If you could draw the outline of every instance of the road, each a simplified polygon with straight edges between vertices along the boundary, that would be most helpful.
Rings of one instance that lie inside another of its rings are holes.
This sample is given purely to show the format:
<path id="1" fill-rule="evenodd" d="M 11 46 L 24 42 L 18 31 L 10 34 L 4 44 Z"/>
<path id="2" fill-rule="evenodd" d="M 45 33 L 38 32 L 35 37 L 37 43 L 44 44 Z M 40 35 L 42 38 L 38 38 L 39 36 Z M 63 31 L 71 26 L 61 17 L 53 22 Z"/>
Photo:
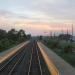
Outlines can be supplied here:
<path id="1" fill-rule="evenodd" d="M 0 64 L 0 75 L 51 75 L 43 58 L 38 46 L 36 41 L 32 41 L 24 47 L 13 55 L 13 56 L 7 59 L 7 60 Z"/>

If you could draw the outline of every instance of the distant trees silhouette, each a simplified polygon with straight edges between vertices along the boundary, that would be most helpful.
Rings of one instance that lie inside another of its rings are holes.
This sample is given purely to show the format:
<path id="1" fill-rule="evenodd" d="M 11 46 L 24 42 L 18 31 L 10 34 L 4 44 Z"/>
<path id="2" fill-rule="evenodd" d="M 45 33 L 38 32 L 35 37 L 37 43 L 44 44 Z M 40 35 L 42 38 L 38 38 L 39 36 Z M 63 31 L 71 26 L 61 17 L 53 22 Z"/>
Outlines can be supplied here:
<path id="1" fill-rule="evenodd" d="M 62 40 L 71 41 L 72 39 L 72 35 L 68 34 L 61 34 L 57 37 Z"/>
<path id="2" fill-rule="evenodd" d="M 18 41 L 17 36 L 18 38 L 18 33 L 17 35 L 18 32 L 14 29 L 10 29 L 12 30 L 8 31 L 7 36 L 7 38 L 14 41 Z"/>
<path id="3" fill-rule="evenodd" d="M 22 30 L 17 31 L 14 29 L 9 30 L 8 32 L 5 30 L 0 29 L 0 51 L 7 49 L 12 46 L 19 43 L 26 41 L 26 40 L 31 38 L 31 37 L 30 33 L 29 35 L 26 35 L 25 31 L 21 29 Z"/>
<path id="4" fill-rule="evenodd" d="M 27 39 L 27 35 L 26 35 L 24 30 L 21 29 L 18 33 L 17 35 L 19 36 L 17 37 L 20 42 L 25 41 Z"/>
<path id="5" fill-rule="evenodd" d="M 4 30 L 0 29 L 0 40 L 4 38 L 6 38 L 7 34 L 8 33 Z"/>

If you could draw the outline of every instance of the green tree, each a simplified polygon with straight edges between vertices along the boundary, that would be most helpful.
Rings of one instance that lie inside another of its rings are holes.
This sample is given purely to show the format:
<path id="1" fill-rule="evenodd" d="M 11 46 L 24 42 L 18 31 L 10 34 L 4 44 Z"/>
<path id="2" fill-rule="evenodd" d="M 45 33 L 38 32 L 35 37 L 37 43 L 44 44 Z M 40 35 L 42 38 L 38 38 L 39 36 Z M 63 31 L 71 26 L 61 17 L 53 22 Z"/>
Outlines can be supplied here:
<path id="1" fill-rule="evenodd" d="M 64 53 L 72 53 L 73 47 L 73 46 L 69 44 L 70 45 L 66 45 L 64 48 Z"/>
<path id="2" fill-rule="evenodd" d="M 12 30 L 8 31 L 7 37 L 9 38 L 7 39 L 10 39 L 14 41 L 17 41 L 18 39 L 17 40 L 18 36 L 18 32 L 14 29 L 10 29 Z"/>
<path id="3" fill-rule="evenodd" d="M 28 34 L 27 37 L 27 39 L 30 39 L 31 38 L 31 34 Z"/>
<path id="4" fill-rule="evenodd" d="M 19 41 L 22 42 L 26 40 L 27 38 L 27 37 L 24 30 L 20 29 L 22 30 L 19 30 L 18 35 Z"/>
<path id="5" fill-rule="evenodd" d="M 7 33 L 5 30 L 0 29 L 0 40 L 6 38 L 7 36 L 6 37 Z"/>

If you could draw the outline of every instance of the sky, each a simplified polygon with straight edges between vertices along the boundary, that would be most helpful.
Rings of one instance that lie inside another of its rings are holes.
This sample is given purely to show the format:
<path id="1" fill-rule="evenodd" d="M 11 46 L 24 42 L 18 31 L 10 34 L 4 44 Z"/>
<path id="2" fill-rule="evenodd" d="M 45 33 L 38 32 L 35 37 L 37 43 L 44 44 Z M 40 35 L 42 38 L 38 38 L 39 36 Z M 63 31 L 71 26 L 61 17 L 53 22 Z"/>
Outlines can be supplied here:
<path id="1" fill-rule="evenodd" d="M 27 33 L 31 33 L 33 35 L 49 35 L 51 31 L 52 32 L 55 32 L 56 34 L 62 32 L 63 30 L 65 34 L 66 33 L 68 29 L 71 34 L 71 27 L 72 23 L 74 27 L 75 28 L 74 24 L 75 26 L 75 0 L 0 0 L 0 29 L 11 30 L 9 29 L 14 28 L 18 30 L 20 29 L 24 29 L 26 32 Z"/>

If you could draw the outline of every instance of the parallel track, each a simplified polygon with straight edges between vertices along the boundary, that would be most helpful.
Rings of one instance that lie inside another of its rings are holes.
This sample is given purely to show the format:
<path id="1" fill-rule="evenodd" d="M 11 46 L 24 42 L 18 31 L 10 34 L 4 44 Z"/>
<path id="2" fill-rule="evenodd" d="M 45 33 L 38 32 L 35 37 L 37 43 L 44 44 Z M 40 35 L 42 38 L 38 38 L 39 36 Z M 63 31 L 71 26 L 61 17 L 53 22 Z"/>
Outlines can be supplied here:
<path id="1" fill-rule="evenodd" d="M 38 47 L 36 42 L 31 42 L 31 43 L 26 46 L 26 47 L 21 50 L 19 50 L 21 51 L 17 53 L 7 61 L 3 62 L 3 64 L 0 64 L 0 75 L 51 75 L 45 63 L 40 51 Z"/>

